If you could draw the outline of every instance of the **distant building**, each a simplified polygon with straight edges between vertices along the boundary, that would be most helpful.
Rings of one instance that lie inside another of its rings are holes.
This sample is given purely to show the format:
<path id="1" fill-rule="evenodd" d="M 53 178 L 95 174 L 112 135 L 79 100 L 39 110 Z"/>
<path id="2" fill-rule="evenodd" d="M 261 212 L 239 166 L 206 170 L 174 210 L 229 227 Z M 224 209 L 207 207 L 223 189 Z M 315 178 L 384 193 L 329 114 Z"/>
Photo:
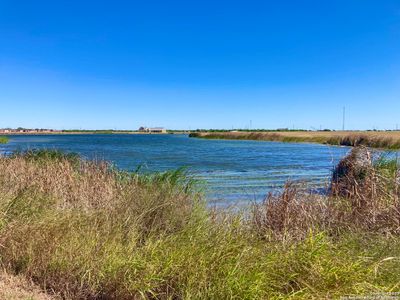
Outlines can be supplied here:
<path id="1" fill-rule="evenodd" d="M 56 133 L 61 132 L 61 130 L 47 129 L 41 129 L 37 128 L 35 129 L 19 128 L 15 129 L 5 128 L 4 129 L 0 129 L 0 133 L 18 134 L 22 133 L 21 134 L 25 133 L 28 134 L 33 134 L 37 133 L 41 134 L 52 133 Z"/>
<path id="2" fill-rule="evenodd" d="M 165 128 L 161 127 L 147 128 L 149 127 L 140 127 L 139 130 L 139 132 L 152 133 L 167 133 L 167 130 Z"/>

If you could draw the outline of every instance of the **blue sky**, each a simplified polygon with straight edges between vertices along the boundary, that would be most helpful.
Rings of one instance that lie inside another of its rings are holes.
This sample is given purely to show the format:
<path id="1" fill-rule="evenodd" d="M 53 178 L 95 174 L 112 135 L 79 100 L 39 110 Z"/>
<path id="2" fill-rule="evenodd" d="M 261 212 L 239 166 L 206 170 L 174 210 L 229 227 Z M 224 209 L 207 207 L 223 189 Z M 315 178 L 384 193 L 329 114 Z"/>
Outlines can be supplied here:
<path id="1" fill-rule="evenodd" d="M 0 0 L 0 127 L 44 127 L 62 129 L 80 128 L 91 129 L 135 129 L 142 125 L 173 128 L 248 128 L 251 119 L 253 128 L 293 127 L 306 129 L 317 128 L 341 129 L 342 106 L 346 106 L 347 116 L 346 129 L 392 129 L 400 125 L 400 4 L 399 0 L 265 1 L 69 1 L 16 1 Z"/>

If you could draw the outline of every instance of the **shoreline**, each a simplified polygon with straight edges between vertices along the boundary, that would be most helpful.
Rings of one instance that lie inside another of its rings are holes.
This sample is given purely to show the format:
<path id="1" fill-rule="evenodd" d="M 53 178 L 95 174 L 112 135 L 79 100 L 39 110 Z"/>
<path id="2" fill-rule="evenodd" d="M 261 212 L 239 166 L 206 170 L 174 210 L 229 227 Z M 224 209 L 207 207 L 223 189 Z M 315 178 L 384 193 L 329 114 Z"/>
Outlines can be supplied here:
<path id="1" fill-rule="evenodd" d="M 275 142 L 298 143 L 312 143 L 336 146 L 366 146 L 368 147 L 392 150 L 396 150 L 400 149 L 400 132 L 396 131 L 392 132 L 348 131 L 342 131 L 338 132 L 334 131 L 324 132 L 323 131 L 319 132 L 314 131 L 310 132 L 298 131 L 284 131 L 280 132 L 274 131 L 264 131 L 260 132 L 202 132 L 190 133 L 189 137 L 194 138 L 232 140 L 274 141 Z"/>
<path id="2" fill-rule="evenodd" d="M 119 135 L 123 134 L 142 135 L 158 135 L 179 134 L 189 134 L 186 132 L 176 132 L 158 133 L 136 132 L 123 132 L 119 131 L 113 132 L 102 132 L 90 131 L 84 132 L 75 131 L 71 132 L 26 132 L 22 133 L 20 132 L 4 133 L 0 133 L 1 136 L 5 136 L 34 135 L 74 135 L 85 134 L 92 135 L 90 134 L 97 135 L 112 135 L 114 134 Z"/>

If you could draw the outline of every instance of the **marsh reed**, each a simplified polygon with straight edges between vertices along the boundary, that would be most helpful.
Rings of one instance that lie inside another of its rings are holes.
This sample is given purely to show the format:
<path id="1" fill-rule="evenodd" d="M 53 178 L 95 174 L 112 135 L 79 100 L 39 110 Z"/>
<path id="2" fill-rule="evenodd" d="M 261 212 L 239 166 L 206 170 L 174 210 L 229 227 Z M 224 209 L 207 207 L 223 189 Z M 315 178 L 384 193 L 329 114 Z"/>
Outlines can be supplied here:
<path id="1" fill-rule="evenodd" d="M 221 139 L 244 140 L 276 141 L 283 142 L 306 142 L 342 146 L 365 146 L 373 148 L 394 149 L 400 149 L 400 131 L 385 132 L 365 131 L 285 131 L 280 132 L 201 132 L 191 133 L 190 137 L 204 138 L 209 139 Z"/>
<path id="2" fill-rule="evenodd" d="M 333 184 L 329 195 L 324 196 L 307 193 L 294 182 L 288 183 L 282 191 L 269 194 L 263 202 L 254 205 L 246 212 L 209 210 L 206 206 L 194 180 L 182 170 L 148 175 L 120 171 L 108 163 L 84 160 L 75 155 L 51 151 L 32 151 L 0 158 L 0 246 L 1 268 L 33 281 L 49 293 L 54 292 L 66 299 L 313 299 L 336 298 L 343 295 L 390 291 L 397 288 L 400 276 L 399 197 L 397 163 L 381 160 L 370 164 L 361 172 L 348 172 Z"/>

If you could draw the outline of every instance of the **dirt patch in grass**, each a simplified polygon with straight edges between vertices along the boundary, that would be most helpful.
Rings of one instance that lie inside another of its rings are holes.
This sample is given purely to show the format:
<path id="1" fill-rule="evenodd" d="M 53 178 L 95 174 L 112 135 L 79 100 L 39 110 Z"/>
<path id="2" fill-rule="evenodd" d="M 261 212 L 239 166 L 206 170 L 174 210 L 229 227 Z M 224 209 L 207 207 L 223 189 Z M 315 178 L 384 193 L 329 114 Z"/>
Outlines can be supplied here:
<path id="1" fill-rule="evenodd" d="M 61 298 L 56 296 L 45 293 L 37 286 L 22 276 L 18 276 L 12 275 L 3 270 L 4 271 L 0 271 L 0 299 L 9 300 L 61 300 Z"/>

